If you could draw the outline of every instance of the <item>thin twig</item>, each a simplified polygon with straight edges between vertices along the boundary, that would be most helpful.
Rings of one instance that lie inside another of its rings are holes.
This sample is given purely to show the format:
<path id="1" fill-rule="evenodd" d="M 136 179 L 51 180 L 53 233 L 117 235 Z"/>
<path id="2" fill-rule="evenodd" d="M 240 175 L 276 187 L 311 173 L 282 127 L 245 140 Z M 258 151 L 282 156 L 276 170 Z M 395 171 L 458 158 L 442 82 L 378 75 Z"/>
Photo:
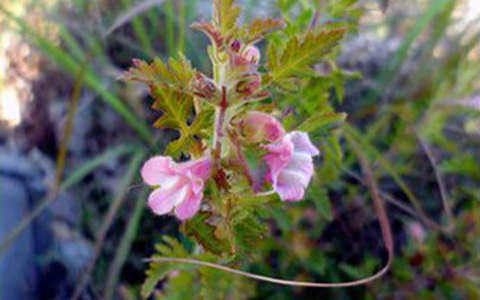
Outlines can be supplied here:
<path id="1" fill-rule="evenodd" d="M 442 178 L 437 167 L 437 163 L 435 158 L 429 146 L 423 138 L 416 133 L 417 138 L 419 141 L 427 156 L 434 171 L 435 176 L 439 187 L 442 203 L 446 214 L 450 224 L 453 224 L 453 215 L 450 206 L 448 202 L 446 189 Z"/>
<path id="2" fill-rule="evenodd" d="M 112 25 L 107 29 L 103 35 L 104 38 L 111 34 L 114 31 L 118 28 L 129 22 L 135 17 L 157 5 L 161 5 L 166 0 L 150 0 L 141 3 L 135 6 L 130 10 L 128 11 L 116 18 Z"/>
<path id="3" fill-rule="evenodd" d="M 230 273 L 261 281 L 263 281 L 281 285 L 301 287 L 324 288 L 337 288 L 357 286 L 369 283 L 381 277 L 389 270 L 390 262 L 378 272 L 372 276 L 358 280 L 339 283 L 323 283 L 299 281 L 288 280 L 255 274 L 235 269 L 221 265 L 204 261 L 186 258 L 164 257 L 159 257 L 152 259 L 145 259 L 144 262 L 171 262 L 192 264 L 211 268 Z"/>
<path id="4" fill-rule="evenodd" d="M 406 213 L 407 213 L 414 217 L 419 218 L 419 215 L 415 210 L 394 197 L 390 194 L 383 191 L 379 189 L 379 192 L 382 197 L 387 201 L 398 208 Z M 355 179 L 363 185 L 367 185 L 367 184 L 364 179 L 354 172 L 348 169 L 344 168 L 343 167 L 343 171 L 348 175 Z"/>
<path id="5" fill-rule="evenodd" d="M 121 186 L 121 190 L 117 194 L 113 202 L 110 206 L 106 216 L 98 234 L 93 255 L 80 277 L 73 294 L 72 299 L 75 300 L 79 299 L 85 287 L 89 281 L 90 275 L 93 270 L 104 244 L 106 236 L 118 212 L 122 205 L 128 190 L 130 182 L 134 179 L 138 168 L 145 155 L 145 151 L 143 150 L 136 155 L 130 164 Z"/>
<path id="6" fill-rule="evenodd" d="M 415 208 L 421 220 L 432 228 L 436 230 L 444 233 L 448 233 L 449 229 L 442 226 L 438 224 L 430 218 L 425 212 L 422 206 L 420 201 L 416 197 L 409 187 L 405 184 L 401 178 L 394 170 L 390 165 L 386 159 L 376 152 L 376 150 L 370 145 L 360 140 L 362 137 L 356 133 L 356 129 L 346 123 L 343 128 L 344 128 L 344 134 L 345 138 L 352 140 L 359 140 L 356 145 L 358 145 L 359 149 L 354 149 L 352 150 L 357 151 L 362 147 L 361 149 L 365 149 L 370 152 L 374 151 L 374 156 L 378 161 L 387 171 L 392 177 L 402 190 Z"/>

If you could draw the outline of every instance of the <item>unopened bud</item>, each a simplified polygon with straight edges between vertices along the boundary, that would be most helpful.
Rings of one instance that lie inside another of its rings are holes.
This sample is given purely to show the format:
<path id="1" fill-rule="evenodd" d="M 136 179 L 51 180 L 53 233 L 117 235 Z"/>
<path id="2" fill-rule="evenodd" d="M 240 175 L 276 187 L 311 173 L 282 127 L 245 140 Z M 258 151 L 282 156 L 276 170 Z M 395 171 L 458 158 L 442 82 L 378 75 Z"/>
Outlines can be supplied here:
<path id="1" fill-rule="evenodd" d="M 234 40 L 231 44 L 231 48 L 233 51 L 238 53 L 240 51 L 241 45 L 240 41 L 238 40 Z"/>
<path id="2" fill-rule="evenodd" d="M 261 86 L 261 75 L 257 73 L 255 73 L 244 76 L 244 78 L 239 81 L 236 87 L 236 92 L 245 96 L 250 96 L 254 94 Z"/>
<path id="3" fill-rule="evenodd" d="M 213 98 L 217 90 L 215 83 L 209 78 L 202 74 L 203 73 L 198 72 L 197 74 L 196 72 L 195 78 L 192 84 L 192 87 L 194 91 L 195 95 L 196 95 L 203 98 L 209 99 Z"/>
<path id="4" fill-rule="evenodd" d="M 242 55 L 245 60 L 250 63 L 254 64 L 258 64 L 260 60 L 260 52 L 258 48 L 254 46 L 249 46 L 243 51 Z"/>
<path id="5" fill-rule="evenodd" d="M 240 126 L 241 132 L 244 137 L 248 142 L 252 143 L 256 143 L 264 141 L 274 142 L 280 139 L 285 133 L 285 131 L 279 121 L 272 116 L 262 112 L 252 111 L 245 115 L 245 116 L 240 122 Z"/>

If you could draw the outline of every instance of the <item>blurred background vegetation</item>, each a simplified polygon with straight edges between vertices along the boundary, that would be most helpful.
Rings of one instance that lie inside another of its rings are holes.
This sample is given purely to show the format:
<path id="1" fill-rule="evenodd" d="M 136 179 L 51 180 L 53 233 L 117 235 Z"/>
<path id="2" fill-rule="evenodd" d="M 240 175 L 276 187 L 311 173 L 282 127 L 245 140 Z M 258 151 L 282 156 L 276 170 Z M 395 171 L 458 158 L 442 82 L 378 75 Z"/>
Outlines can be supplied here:
<path id="1" fill-rule="evenodd" d="M 349 35 L 338 50 L 316 66 L 319 77 L 304 94 L 275 94 L 279 110 L 295 111 L 283 120 L 287 127 L 293 127 L 327 103 L 349 115 L 342 128 L 315 132 L 314 140 L 322 150 L 315 178 L 304 202 L 286 207 L 273 207 L 265 219 L 266 238 L 257 244 L 258 256 L 249 263 L 248 270 L 259 273 L 300 280 L 336 282 L 369 276 L 384 264 L 387 256 L 368 190 L 355 153 L 362 152 L 371 164 L 383 199 L 386 203 L 395 241 L 395 256 L 391 272 L 381 279 L 362 287 L 326 290 L 284 287 L 263 283 L 251 283 L 244 294 L 254 299 L 480 299 L 480 3 L 476 0 L 317 0 L 279 0 L 265 1 L 243 0 L 244 21 L 259 16 L 282 16 L 287 22 L 286 34 L 308 27 L 315 12 L 319 11 L 318 27 L 349 23 Z M 41 169 L 42 193 L 30 199 L 22 220 L 17 220 L 9 234 L 2 237 L 0 255 L 8 255 L 9 247 L 33 225 L 47 228 L 42 233 L 34 232 L 36 243 L 43 244 L 33 252 L 35 275 L 29 281 L 29 289 L 35 299 L 68 299 L 81 275 L 89 281 L 83 298 L 138 299 L 146 265 L 141 260 L 154 252 L 154 246 L 165 234 L 177 236 L 186 248 L 191 247 L 191 242 L 179 233 L 177 221 L 170 217 L 155 217 L 145 209 L 146 188 L 140 182 L 138 168 L 148 155 L 159 154 L 175 133 L 156 130 L 149 125 L 159 115 L 149 109 L 151 100 L 145 87 L 117 80 L 136 57 L 147 60 L 185 54 L 199 70 L 210 74 L 205 37 L 188 29 L 192 21 L 210 18 L 211 0 L 71 0 L 0 0 L 0 154 L 7 160 L 16 159 L 30 161 Z M 196 289 L 185 276 L 171 276 L 169 289 Z M 193 295 L 173 292 L 169 294 L 171 299 L 187 299 Z M 7 164 L 0 160 L 0 174 L 7 174 Z M 15 199 L 0 199 L 12 207 Z M 241 279 L 218 273 L 232 281 Z M 269 39 L 279 39 L 280 32 Z M 7 186 L 0 181 L 0 190 Z"/>

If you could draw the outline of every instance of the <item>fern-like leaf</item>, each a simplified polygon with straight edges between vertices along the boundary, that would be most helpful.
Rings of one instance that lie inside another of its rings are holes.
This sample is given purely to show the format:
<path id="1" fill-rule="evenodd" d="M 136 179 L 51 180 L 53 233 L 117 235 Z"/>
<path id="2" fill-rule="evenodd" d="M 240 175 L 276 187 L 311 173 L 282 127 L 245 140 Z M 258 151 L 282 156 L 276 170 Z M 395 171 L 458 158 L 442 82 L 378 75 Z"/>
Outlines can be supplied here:
<path id="1" fill-rule="evenodd" d="M 235 248 L 238 256 L 251 257 L 251 255 L 255 254 L 255 250 L 261 240 L 266 236 L 268 229 L 266 225 L 261 222 L 255 210 L 260 210 L 260 207 L 252 207 L 249 209 L 244 207 L 240 207 L 233 212 L 232 224 L 235 240 Z"/>
<path id="2" fill-rule="evenodd" d="M 162 262 L 152 262 L 149 264 L 149 268 L 146 272 L 146 279 L 142 287 L 141 293 L 143 298 L 148 298 L 153 292 L 157 284 L 167 276 L 171 272 L 179 269 L 179 265 L 177 264 Z M 187 257 L 188 253 L 186 249 L 175 239 L 171 237 L 167 236 L 163 236 L 164 243 L 155 245 L 157 253 L 151 257 L 153 259 L 164 256 L 167 257 Z"/>
<path id="3" fill-rule="evenodd" d="M 231 35 L 233 31 L 235 31 L 238 18 L 241 11 L 240 7 L 235 5 L 233 0 L 214 0 L 214 7 L 213 18 L 214 24 L 220 31 L 221 35 L 225 37 Z"/>
<path id="4" fill-rule="evenodd" d="M 205 222 L 211 217 L 211 213 L 205 212 L 198 214 L 193 218 L 184 223 L 184 227 L 185 233 L 193 238 L 208 251 L 217 255 L 221 255 L 229 250 L 229 246 L 227 241 L 218 239 L 216 235 L 215 236 L 216 227 Z"/>
<path id="5" fill-rule="evenodd" d="M 166 150 L 166 154 L 177 157 L 183 153 L 190 154 L 192 146 L 196 143 L 196 136 L 205 136 L 205 129 L 208 129 L 211 118 L 212 112 L 210 108 L 206 108 L 197 115 L 191 125 L 188 121 L 192 119 L 193 111 L 193 101 L 194 97 L 190 90 L 190 85 L 196 71 L 192 68 L 190 63 L 182 57 L 180 60 L 170 59 L 166 65 L 161 60 L 156 59 L 150 64 L 137 60 L 134 62 L 135 66 L 125 73 L 124 77 L 128 80 L 141 82 L 147 84 L 150 88 L 152 95 L 155 100 L 153 108 L 162 112 L 162 116 L 154 123 L 154 127 L 161 129 L 169 129 L 178 130 L 180 134 L 179 138 L 168 145 Z"/>
<path id="6" fill-rule="evenodd" d="M 217 270 L 207 268 L 199 269 L 201 286 L 200 293 L 201 299 L 206 300 L 214 300 L 233 299 L 237 300 L 250 299 L 255 295 L 255 282 L 246 278 L 225 273 Z"/>
<path id="7" fill-rule="evenodd" d="M 257 19 L 253 20 L 251 24 L 250 24 L 245 28 L 244 39 L 245 43 L 248 44 L 254 43 L 260 40 L 267 34 L 273 31 L 280 29 L 284 27 L 284 22 L 279 19 L 268 18 L 270 19 Z"/>
<path id="8" fill-rule="evenodd" d="M 305 37 L 301 38 L 296 35 L 291 36 L 281 54 L 276 45 L 270 44 L 268 51 L 269 60 L 267 66 L 270 72 L 266 78 L 267 82 L 277 82 L 297 77 L 303 77 L 312 75 L 311 65 L 323 58 L 337 45 L 342 38 L 346 30 L 340 29 L 325 30 L 318 33 L 314 31 L 307 33 Z"/>

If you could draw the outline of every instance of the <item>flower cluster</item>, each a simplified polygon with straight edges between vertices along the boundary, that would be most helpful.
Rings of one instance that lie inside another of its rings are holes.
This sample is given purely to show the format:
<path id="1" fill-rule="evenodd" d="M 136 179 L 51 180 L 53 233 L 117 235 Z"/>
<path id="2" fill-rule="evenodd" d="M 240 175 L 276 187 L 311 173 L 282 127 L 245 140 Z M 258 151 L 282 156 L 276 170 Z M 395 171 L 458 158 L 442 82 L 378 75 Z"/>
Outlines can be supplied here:
<path id="1" fill-rule="evenodd" d="M 162 215 L 173 211 L 180 220 L 186 220 L 192 217 L 203 207 L 215 214 L 226 210 L 221 205 L 223 200 L 211 197 L 227 199 L 233 197 L 252 196 L 237 193 L 249 193 L 259 197 L 276 193 L 282 201 L 297 201 L 302 199 L 314 172 L 313 157 L 320 153 L 311 142 L 307 133 L 297 131 L 287 132 L 274 116 L 273 107 L 262 102 L 271 96 L 269 84 L 273 81 L 295 76 L 296 64 L 304 59 L 296 59 L 280 72 L 281 60 L 287 61 L 299 54 L 295 52 L 280 56 L 269 50 L 268 73 L 260 72 L 261 53 L 255 44 L 271 31 L 282 28 L 283 22 L 277 19 L 256 20 L 251 24 L 248 31 L 235 26 L 235 22 L 238 17 L 238 9 L 230 2 L 216 1 L 213 22 L 195 22 L 191 27 L 205 33 L 212 43 L 208 50 L 213 69 L 212 78 L 196 70 L 185 59 L 179 60 L 170 59 L 167 65 L 158 60 L 149 65 L 138 60 L 127 74 L 128 79 L 148 83 L 155 99 L 153 108 L 162 111 L 162 116 L 155 124 L 158 128 L 177 129 L 182 137 L 166 150 L 173 157 L 191 157 L 190 161 L 178 163 L 169 156 L 157 156 L 146 162 L 142 171 L 144 182 L 155 188 L 148 199 L 149 206 L 155 214 Z M 310 34 L 311 46 L 315 46 L 314 39 L 321 37 Z M 211 183 L 217 192 L 213 194 L 209 189 Z M 299 46 L 298 41 L 292 41 L 291 46 Z M 195 116 L 192 124 L 192 110 Z M 213 128 L 205 133 L 205 128 Z M 290 47 L 285 50 L 295 51 Z M 214 118 L 207 118 L 213 113 Z M 225 218 L 228 213 L 223 212 Z"/>
<path id="2" fill-rule="evenodd" d="M 266 166 L 266 171 L 262 176 L 262 186 L 255 188 L 252 181 L 252 188 L 255 192 L 269 184 L 283 201 L 296 201 L 301 200 L 314 172 L 314 167 L 312 157 L 318 155 L 319 151 L 311 142 L 307 134 L 303 132 L 295 131 L 287 133 L 279 121 L 271 115 L 257 111 L 243 112 L 239 117 L 229 122 L 229 126 L 221 126 L 215 130 L 229 131 L 231 135 L 237 135 L 239 139 L 231 139 L 229 143 L 235 143 L 238 148 L 249 146 L 258 147 L 260 153 L 266 153 L 261 158 L 262 163 Z M 207 180 L 211 177 L 215 159 L 213 150 L 201 158 L 181 163 L 177 163 L 167 156 L 157 156 L 152 158 L 145 163 L 141 173 L 146 184 L 156 187 L 147 201 L 154 214 L 162 215 L 174 210 L 176 216 L 181 220 L 185 220 L 195 215 L 199 211 Z M 243 64 L 258 64 L 259 56 L 258 49 L 250 47 L 238 59 Z M 244 163 L 243 166 L 247 173 L 256 171 Z M 217 138 L 225 139 L 228 135 L 223 132 L 217 134 Z"/>

